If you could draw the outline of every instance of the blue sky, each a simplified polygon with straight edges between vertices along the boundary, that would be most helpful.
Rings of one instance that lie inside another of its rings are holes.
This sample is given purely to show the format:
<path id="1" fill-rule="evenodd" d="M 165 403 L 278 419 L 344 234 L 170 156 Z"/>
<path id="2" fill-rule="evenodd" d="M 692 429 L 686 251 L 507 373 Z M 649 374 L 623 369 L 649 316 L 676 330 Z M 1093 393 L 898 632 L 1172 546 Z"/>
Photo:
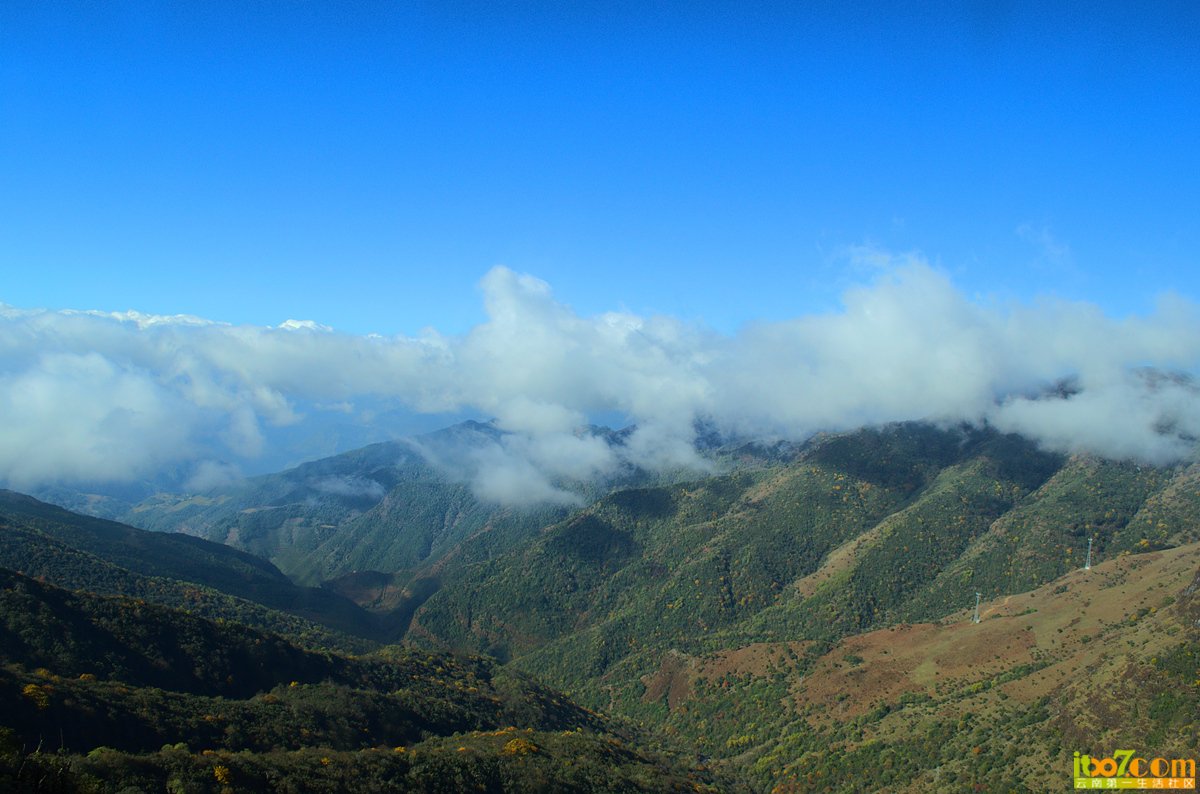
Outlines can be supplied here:
<path id="1" fill-rule="evenodd" d="M 157 482 L 197 488 L 471 417 L 492 418 L 510 435 L 458 472 L 490 500 L 571 500 L 553 483 L 607 476 L 629 462 L 652 468 L 703 465 L 692 446 L 697 419 L 732 433 L 780 439 L 907 419 L 984 424 L 1031 436 L 1048 448 L 1160 463 L 1196 459 L 1200 434 L 1200 185 L 1200 8 L 1194 3 L 815 3 L 0 2 L 0 483 L 23 489 L 65 484 Z M 638 427 L 619 451 L 575 432 L 589 420 Z"/>
<path id="2" fill-rule="evenodd" d="M 352 333 L 414 334 L 427 325 L 458 334 L 484 319 L 477 282 L 495 264 L 537 275 L 582 316 L 620 308 L 699 321 L 727 333 L 753 320 L 779 320 L 837 307 L 842 290 L 870 275 L 862 251 L 919 252 L 971 297 L 1004 303 L 1044 294 L 1097 303 L 1110 315 L 1147 312 L 1162 290 L 1198 298 L 1196 253 L 1200 248 L 1200 12 L 1194 3 L 1117 4 L 953 3 L 917 13 L 885 3 L 44 3 L 13 0 L 0 7 L 0 297 L 10 306 L 185 313 L 241 325 L 307 318 Z"/>

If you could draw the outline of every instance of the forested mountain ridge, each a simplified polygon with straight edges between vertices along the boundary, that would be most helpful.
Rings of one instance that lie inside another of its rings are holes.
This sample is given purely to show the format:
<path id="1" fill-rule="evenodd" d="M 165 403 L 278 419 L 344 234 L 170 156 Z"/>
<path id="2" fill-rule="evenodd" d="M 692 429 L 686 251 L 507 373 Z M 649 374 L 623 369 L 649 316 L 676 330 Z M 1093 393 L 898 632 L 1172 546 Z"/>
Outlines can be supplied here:
<path id="1" fill-rule="evenodd" d="M 425 569 L 456 553 L 463 541 L 486 530 L 496 552 L 571 513 L 564 504 L 501 505 L 478 496 L 468 481 L 483 457 L 504 455 L 507 435 L 491 423 L 468 421 L 412 438 L 380 443 L 270 474 L 215 487 L 201 493 L 160 494 L 142 501 L 122 515 L 121 520 L 142 528 L 190 534 L 227 544 L 270 560 L 297 581 L 314 585 L 365 569 L 388 573 Z M 643 485 L 694 479 L 698 472 L 684 468 L 650 472 L 626 461 L 602 479 L 558 481 L 554 483 L 586 504 L 614 490 Z M 767 447 L 747 442 L 729 444 L 712 429 L 699 426 L 697 446 L 722 466 L 730 460 L 779 461 L 789 445 L 782 442 Z M 631 431 L 588 425 L 577 432 L 620 451 Z"/>
<path id="2" fill-rule="evenodd" d="M 263 612 L 286 613 L 342 633 L 369 639 L 377 634 L 377 620 L 350 601 L 326 589 L 299 587 L 267 561 L 220 544 L 177 533 L 150 532 L 110 521 L 76 514 L 11 491 L 0 492 L 0 565 L 57 583 L 103 593 L 133 595 L 177 606 L 233 610 L 252 622 L 265 619 Z M 250 611 L 259 615 L 249 619 Z"/>
<path id="3" fill-rule="evenodd" d="M 1200 491 L 1194 487 L 1197 467 L 1166 469 L 1041 452 L 1029 441 L 988 431 L 956 431 L 909 425 L 822 438 L 785 465 L 760 467 L 678 485 L 617 491 L 497 556 L 473 552 L 470 540 L 449 564 L 438 567 L 440 587 L 416 613 L 413 629 L 451 645 L 520 656 L 552 643 L 618 648 L 617 659 L 643 646 L 702 648 L 769 640 L 829 640 L 894 622 L 936 619 L 972 601 L 977 590 L 989 596 L 1027 591 L 1081 564 L 1090 536 L 1097 559 L 1200 539 Z M 587 661 L 573 656 L 562 666 L 585 678 L 616 661 Z M 548 654 L 561 659 L 565 646 Z"/>
<path id="4" fill-rule="evenodd" d="M 10 789 L 38 791 L 119 791 L 131 785 L 152 789 L 221 790 L 227 785 L 258 790 L 454 791 L 481 786 L 486 790 L 539 791 L 543 785 L 641 791 L 721 790 L 736 785 L 643 749 L 628 729 L 489 659 L 395 648 L 363 658 L 299 648 L 281 637 L 126 598 L 72 593 L 0 568 L 0 783 Z M 50 755 L 36 751 L 50 745 L 60 752 Z"/>
<path id="5" fill-rule="evenodd" d="M 451 465 L 438 465 L 437 460 L 459 461 L 496 444 L 501 433 L 491 424 L 469 421 L 417 438 L 385 442 L 304 464 L 279 473 L 258 476 L 196 494 L 163 494 L 144 500 L 123 516 L 125 521 L 147 529 L 183 532 L 234 546 L 275 562 L 291 576 L 314 584 L 360 568 L 396 570 L 412 568 L 437 557 L 483 526 L 496 521 L 534 527 L 562 513 L 561 508 L 509 511 L 476 499 Z"/>

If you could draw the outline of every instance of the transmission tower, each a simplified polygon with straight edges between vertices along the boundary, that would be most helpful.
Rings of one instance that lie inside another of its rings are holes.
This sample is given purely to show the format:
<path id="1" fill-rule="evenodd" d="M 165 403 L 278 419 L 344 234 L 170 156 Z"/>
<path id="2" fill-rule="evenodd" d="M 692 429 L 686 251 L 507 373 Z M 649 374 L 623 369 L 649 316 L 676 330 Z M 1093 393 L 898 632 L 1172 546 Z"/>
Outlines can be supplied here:
<path id="1" fill-rule="evenodd" d="M 981 594 L 978 591 L 976 594 L 976 600 L 972 622 L 978 624 L 980 621 L 979 607 Z"/>
<path id="2" fill-rule="evenodd" d="M 1092 546 L 1093 542 L 1093 538 L 1089 538 L 1088 543 L 1088 547 L 1084 569 L 1085 570 L 1090 570 L 1091 568 Z"/>

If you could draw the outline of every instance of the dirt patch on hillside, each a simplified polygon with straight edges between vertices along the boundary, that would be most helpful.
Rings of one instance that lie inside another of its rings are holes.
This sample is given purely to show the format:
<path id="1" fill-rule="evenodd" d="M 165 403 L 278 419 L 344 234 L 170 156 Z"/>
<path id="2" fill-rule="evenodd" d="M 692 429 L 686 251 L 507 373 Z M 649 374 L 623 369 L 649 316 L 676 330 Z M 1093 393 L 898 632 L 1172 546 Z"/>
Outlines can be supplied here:
<path id="1" fill-rule="evenodd" d="M 1120 557 L 1087 570 L 1077 570 L 1032 592 L 1004 597 L 981 605 L 981 623 L 972 623 L 970 610 L 954 615 L 939 624 L 900 625 L 844 639 L 823 657 L 792 688 L 793 705 L 814 724 L 856 717 L 882 705 L 975 696 L 993 689 L 1028 703 L 1055 690 L 1136 646 L 1146 654 L 1165 639 L 1154 617 L 1189 583 L 1200 560 L 1200 543 L 1161 552 Z"/>
<path id="2" fill-rule="evenodd" d="M 942 626 L 928 624 L 902 625 L 849 638 L 819 660 L 810 671 L 792 690 L 795 706 L 816 715 L 815 722 L 855 717 L 885 703 L 894 703 L 906 697 L 935 698 L 946 690 L 976 681 L 989 679 L 1014 666 L 1034 662 L 1031 650 L 1035 644 L 1032 632 L 991 621 L 985 623 Z"/>
<path id="3" fill-rule="evenodd" d="M 646 688 L 642 702 L 656 702 L 666 696 L 668 708 L 673 711 L 690 697 L 696 658 L 671 649 L 664 654 L 659 668 L 655 673 L 642 677 L 642 681 Z"/>
<path id="4" fill-rule="evenodd" d="M 715 681 L 727 675 L 760 677 L 769 675 L 775 670 L 790 671 L 812 643 L 806 642 L 756 643 L 740 648 L 697 657 L 673 649 L 664 653 L 658 670 L 641 678 L 646 688 L 643 698 L 643 702 L 656 702 L 666 696 L 668 707 L 673 711 L 692 697 L 694 684 L 698 680 Z"/>
<path id="5" fill-rule="evenodd" d="M 761 676 L 768 675 L 773 668 L 794 666 L 794 661 L 800 657 L 811 644 L 809 641 L 797 642 L 771 643 L 756 643 L 737 649 L 717 653 L 703 657 L 698 666 L 698 675 L 709 680 L 714 680 L 727 674 Z"/>

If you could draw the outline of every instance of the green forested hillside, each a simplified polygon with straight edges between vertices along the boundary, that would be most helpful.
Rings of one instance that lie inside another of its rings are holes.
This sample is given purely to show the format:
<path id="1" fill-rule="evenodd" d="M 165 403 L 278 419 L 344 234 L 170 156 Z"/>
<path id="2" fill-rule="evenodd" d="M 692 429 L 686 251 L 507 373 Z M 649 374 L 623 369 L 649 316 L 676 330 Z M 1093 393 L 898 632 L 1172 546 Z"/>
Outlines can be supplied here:
<path id="1" fill-rule="evenodd" d="M 404 441 L 387 442 L 305 464 L 280 473 L 256 477 L 201 494 L 163 494 L 144 500 L 122 518 L 143 529 L 186 533 L 221 542 L 270 560 L 299 583 L 316 584 L 359 571 L 418 573 L 461 551 L 464 541 L 482 533 L 488 536 L 474 544 L 473 551 L 489 556 L 529 537 L 538 529 L 563 518 L 571 511 L 561 505 L 503 506 L 478 499 L 466 481 L 479 453 L 500 451 L 505 434 L 491 424 L 470 421 Z M 693 477 L 695 472 L 674 471 L 650 473 L 628 464 L 601 482 L 564 481 L 556 484 L 590 501 L 612 490 L 636 484 Z M 778 452 L 747 445 L 737 449 L 717 449 L 716 454 L 745 459 L 771 458 Z M 628 433 L 591 426 L 584 431 L 615 445 L 623 444 Z"/>
<path id="2" fill-rule="evenodd" d="M 376 620 L 352 602 L 326 589 L 299 587 L 268 562 L 225 546 L 177 533 L 149 532 L 106 520 L 82 516 L 6 490 L 0 493 L 0 565 L 63 584 L 105 593 L 136 594 L 145 599 L 160 591 L 164 602 L 183 607 L 189 599 L 212 607 L 214 601 L 224 601 L 227 608 L 234 608 L 231 600 L 211 597 L 214 592 L 270 610 L 287 613 L 360 638 L 373 638 L 377 632 Z M 149 580 L 158 580 L 158 586 L 149 587 Z"/>
<path id="3" fill-rule="evenodd" d="M 523 676 L 484 658 L 395 649 L 361 658 L 302 649 L 280 637 L 129 599 L 68 592 L 6 570 L 0 573 L 0 787 L 25 790 L 123 790 L 131 784 L 153 789 L 220 790 L 225 785 L 282 790 L 451 790 L 466 780 L 492 790 L 533 791 L 576 784 L 608 790 L 714 790 L 712 775 L 638 748 L 630 732 Z"/>
<path id="4" fill-rule="evenodd" d="M 184 532 L 233 546 L 274 562 L 295 579 L 314 584 L 349 572 L 365 569 L 391 571 L 410 569 L 436 560 L 465 538 L 489 525 L 511 525 L 527 531 L 562 515 L 563 509 L 504 510 L 476 499 L 449 463 L 495 443 L 502 434 L 492 425 L 470 421 L 410 440 L 387 442 L 305 464 L 277 474 L 263 475 L 197 495 L 162 495 L 143 501 L 123 517 L 133 525 L 157 531 Z M 442 457 L 449 462 L 443 467 L 435 463 Z"/>
<path id="5" fill-rule="evenodd" d="M 249 551 L 265 559 L 313 550 L 345 522 L 369 510 L 408 473 L 411 477 L 427 470 L 417 452 L 401 442 L 387 442 L 309 463 L 281 473 L 261 476 L 214 489 L 205 494 L 161 495 L 141 502 L 125 519 L 142 528 L 165 531 L 182 531 Z"/>
<path id="6" fill-rule="evenodd" d="M 143 601 L 177 608 L 214 620 L 227 620 L 286 635 L 303 644 L 359 652 L 369 650 L 377 646 L 374 641 L 342 632 L 301 617 L 264 606 L 254 601 L 229 595 L 213 588 L 192 582 L 138 574 L 75 548 L 35 530 L 0 522 L 0 564 L 41 581 L 69 589 L 108 595 L 122 595 Z"/>
<path id="7" fill-rule="evenodd" d="M 591 678 L 638 648 L 711 648 L 724 643 L 779 639 L 827 639 L 908 617 L 936 580 L 989 526 L 1044 482 L 1062 461 L 1018 439 L 987 433 L 966 434 L 904 425 L 885 431 L 823 439 L 789 465 L 764 467 L 680 485 L 618 491 L 548 529 L 529 542 L 497 557 L 441 570 L 442 587 L 417 612 L 416 623 L 423 631 L 456 647 L 471 647 L 520 656 L 556 642 L 553 651 L 537 654 L 581 679 Z M 973 582 L 967 581 L 939 606 L 944 612 L 962 606 Z"/>

